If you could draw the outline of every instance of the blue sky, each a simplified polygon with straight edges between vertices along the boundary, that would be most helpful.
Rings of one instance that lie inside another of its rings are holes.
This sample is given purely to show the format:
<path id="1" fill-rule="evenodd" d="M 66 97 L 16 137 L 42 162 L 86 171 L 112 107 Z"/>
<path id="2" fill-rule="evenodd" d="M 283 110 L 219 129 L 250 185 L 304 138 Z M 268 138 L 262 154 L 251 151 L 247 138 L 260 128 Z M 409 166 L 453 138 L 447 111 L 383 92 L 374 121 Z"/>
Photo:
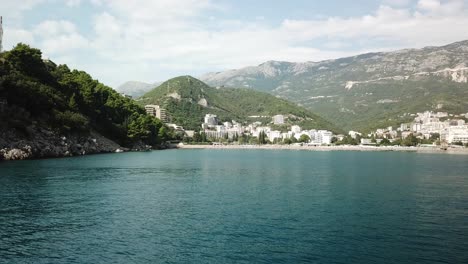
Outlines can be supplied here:
<path id="1" fill-rule="evenodd" d="M 203 73 L 260 64 L 268 60 L 313 61 L 343 57 L 371 51 L 386 51 L 404 48 L 418 48 L 431 45 L 441 45 L 456 41 L 468 39 L 468 0 L 362 0 L 346 1 L 342 0 L 314 1 L 298 0 L 294 1 L 198 0 L 0 0 L 0 13 L 4 18 L 4 49 L 11 49 L 17 42 L 24 42 L 41 49 L 46 57 L 58 63 L 89 72 L 92 76 L 113 87 L 131 79 L 146 82 L 162 81 L 175 76 L 189 74 L 197 77 Z"/>

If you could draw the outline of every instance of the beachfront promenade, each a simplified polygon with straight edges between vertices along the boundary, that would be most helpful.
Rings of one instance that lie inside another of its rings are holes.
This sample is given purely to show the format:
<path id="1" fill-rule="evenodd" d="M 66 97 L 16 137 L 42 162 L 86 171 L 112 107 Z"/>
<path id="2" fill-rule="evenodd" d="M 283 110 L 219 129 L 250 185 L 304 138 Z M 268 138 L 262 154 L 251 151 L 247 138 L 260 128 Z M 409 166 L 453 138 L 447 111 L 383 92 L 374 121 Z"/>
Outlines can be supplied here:
<path id="1" fill-rule="evenodd" d="M 253 150 L 257 149 L 274 150 L 296 150 L 319 151 L 400 151 L 407 152 L 430 153 L 463 154 L 468 155 L 468 148 L 449 148 L 446 150 L 444 150 L 439 147 L 412 147 L 390 146 L 382 146 L 378 147 L 374 146 L 363 146 L 359 145 L 355 146 L 350 145 L 332 146 L 316 146 L 302 145 L 304 146 L 296 145 L 197 145 L 179 144 L 177 147 L 181 149 L 227 149 L 225 150 L 234 149 L 238 149 Z"/>

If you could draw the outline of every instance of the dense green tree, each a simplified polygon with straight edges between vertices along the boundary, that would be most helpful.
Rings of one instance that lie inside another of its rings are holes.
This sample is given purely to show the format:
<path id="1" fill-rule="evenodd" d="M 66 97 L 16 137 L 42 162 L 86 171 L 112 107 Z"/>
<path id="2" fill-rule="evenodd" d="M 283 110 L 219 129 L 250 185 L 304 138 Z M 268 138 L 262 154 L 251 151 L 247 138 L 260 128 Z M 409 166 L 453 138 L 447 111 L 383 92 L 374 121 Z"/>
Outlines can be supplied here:
<path id="1" fill-rule="evenodd" d="M 46 65 L 42 59 L 42 52 L 38 49 L 32 48 L 24 43 L 19 43 L 15 48 L 8 52 L 6 52 L 5 59 L 12 67 L 12 70 L 18 73 L 23 73 L 28 76 L 50 83 L 52 79 L 52 77 L 50 73 L 47 69 Z"/>
<path id="2" fill-rule="evenodd" d="M 301 143 L 309 143 L 310 141 L 310 137 L 308 135 L 304 134 L 302 134 L 299 139 L 298 141 Z"/>
<path id="3" fill-rule="evenodd" d="M 385 138 L 384 139 L 383 138 L 379 144 L 383 146 L 387 146 L 391 145 L 391 143 L 389 139 Z"/>
<path id="4" fill-rule="evenodd" d="M 76 111 L 77 109 L 78 111 L 78 105 L 76 101 L 76 96 L 77 95 L 73 94 L 70 99 L 69 104 L 69 108 Z"/>
<path id="5" fill-rule="evenodd" d="M 199 132 L 194 132 L 193 139 L 193 141 L 199 143 L 197 142 L 201 142 L 201 137 Z"/>
<path id="6" fill-rule="evenodd" d="M 401 145 L 404 146 L 417 146 L 420 142 L 420 141 L 415 135 L 411 133 L 411 134 L 406 137 L 406 138 L 402 140 Z"/>
<path id="7" fill-rule="evenodd" d="M 200 134 L 200 138 L 201 142 L 208 142 L 208 140 L 207 136 L 205 132 L 201 132 Z"/>
<path id="8" fill-rule="evenodd" d="M 430 136 L 430 140 L 432 140 L 432 142 L 437 141 L 435 140 L 440 140 L 440 134 L 438 133 L 431 133 Z"/>
<path id="9" fill-rule="evenodd" d="M 291 141 L 293 144 L 298 142 L 298 139 L 295 137 L 293 136 L 289 139 L 291 139 Z"/>
<path id="10" fill-rule="evenodd" d="M 353 138 L 349 135 L 347 135 L 340 141 L 336 142 L 336 145 L 359 145 L 360 143 L 360 137 Z"/>
<path id="11" fill-rule="evenodd" d="M 165 141 L 169 139 L 168 137 L 169 135 L 169 130 L 166 126 L 162 126 L 159 128 L 158 135 L 159 139 L 164 142 Z M 176 135 L 172 136 L 174 138 L 175 136 Z"/>
<path id="12" fill-rule="evenodd" d="M 266 133 L 263 131 L 262 130 L 259 134 L 258 139 L 258 143 L 262 145 L 265 144 L 267 144 L 268 140 Z"/>

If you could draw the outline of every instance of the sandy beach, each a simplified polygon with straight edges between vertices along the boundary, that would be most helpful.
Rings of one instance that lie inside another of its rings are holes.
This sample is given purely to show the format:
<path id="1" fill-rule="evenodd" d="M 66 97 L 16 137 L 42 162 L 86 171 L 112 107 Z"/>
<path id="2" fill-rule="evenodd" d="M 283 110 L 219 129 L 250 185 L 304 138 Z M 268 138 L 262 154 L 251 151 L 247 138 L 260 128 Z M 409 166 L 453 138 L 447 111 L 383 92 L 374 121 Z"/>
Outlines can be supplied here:
<path id="1" fill-rule="evenodd" d="M 288 145 L 189 145 L 181 144 L 176 147 L 182 149 L 224 149 L 228 150 L 231 149 L 254 150 L 262 149 L 267 150 L 292 150 L 315 151 L 399 151 L 406 152 L 429 153 L 451 154 L 468 155 L 468 148 L 448 148 L 447 150 L 443 150 L 438 147 L 410 147 L 388 146 L 383 147 L 365 146 L 310 146 Z"/>

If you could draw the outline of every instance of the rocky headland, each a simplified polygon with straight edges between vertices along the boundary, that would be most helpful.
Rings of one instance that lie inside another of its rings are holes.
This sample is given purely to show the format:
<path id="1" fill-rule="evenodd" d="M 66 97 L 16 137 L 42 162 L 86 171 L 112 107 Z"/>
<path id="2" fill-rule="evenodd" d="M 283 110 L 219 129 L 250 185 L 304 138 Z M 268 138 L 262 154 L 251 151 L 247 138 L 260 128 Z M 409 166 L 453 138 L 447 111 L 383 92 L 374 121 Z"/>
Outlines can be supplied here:
<path id="1" fill-rule="evenodd" d="M 61 135 L 55 132 L 43 128 L 30 127 L 25 131 L 20 131 L 16 129 L 0 129 L 0 160 L 15 160 L 32 159 L 51 158 L 83 155 L 88 154 L 106 153 L 128 151 L 129 149 L 121 147 L 120 145 L 94 131 L 87 135 L 72 134 L 68 135 Z"/>

